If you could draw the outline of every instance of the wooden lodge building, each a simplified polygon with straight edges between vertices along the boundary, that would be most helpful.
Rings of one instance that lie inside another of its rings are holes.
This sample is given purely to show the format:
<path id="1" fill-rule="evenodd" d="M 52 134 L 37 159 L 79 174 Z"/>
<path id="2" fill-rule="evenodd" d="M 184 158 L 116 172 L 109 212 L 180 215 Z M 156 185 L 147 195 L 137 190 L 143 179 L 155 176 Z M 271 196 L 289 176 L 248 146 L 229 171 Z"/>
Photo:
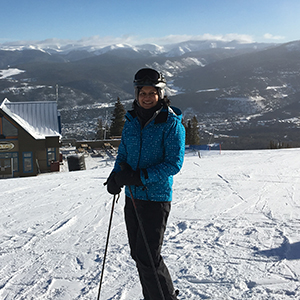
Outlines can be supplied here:
<path id="1" fill-rule="evenodd" d="M 57 108 L 57 103 L 52 101 L 38 102 L 11 102 L 6 98 L 0 105 L 0 178 L 27 176 L 32 176 L 37 174 L 54 170 L 52 166 L 59 166 L 59 151 L 61 135 L 60 124 L 60 120 Z"/>

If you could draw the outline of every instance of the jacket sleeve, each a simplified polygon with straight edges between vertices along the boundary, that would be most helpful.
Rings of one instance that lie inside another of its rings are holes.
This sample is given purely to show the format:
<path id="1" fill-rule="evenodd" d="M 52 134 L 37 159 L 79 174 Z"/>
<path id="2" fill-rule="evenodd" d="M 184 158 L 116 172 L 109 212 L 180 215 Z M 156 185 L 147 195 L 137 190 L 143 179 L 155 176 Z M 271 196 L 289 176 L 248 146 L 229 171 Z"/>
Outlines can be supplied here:
<path id="1" fill-rule="evenodd" d="M 123 131 L 120 144 L 118 148 L 118 153 L 115 162 L 113 170 L 113 172 L 117 172 L 121 171 L 120 165 L 118 165 L 122 162 L 127 162 L 127 153 L 126 146 L 124 140 L 125 142 L 125 136 L 124 129 Z"/>
<path id="2" fill-rule="evenodd" d="M 177 174 L 180 170 L 182 166 L 184 158 L 185 146 L 185 129 L 180 120 L 176 120 L 178 121 L 172 123 L 170 127 L 167 130 L 164 135 L 164 158 L 162 162 L 156 165 L 150 167 L 145 170 L 141 170 L 141 178 L 144 185 L 146 185 L 149 183 L 154 183 L 160 181 L 166 181 L 171 176 Z"/>

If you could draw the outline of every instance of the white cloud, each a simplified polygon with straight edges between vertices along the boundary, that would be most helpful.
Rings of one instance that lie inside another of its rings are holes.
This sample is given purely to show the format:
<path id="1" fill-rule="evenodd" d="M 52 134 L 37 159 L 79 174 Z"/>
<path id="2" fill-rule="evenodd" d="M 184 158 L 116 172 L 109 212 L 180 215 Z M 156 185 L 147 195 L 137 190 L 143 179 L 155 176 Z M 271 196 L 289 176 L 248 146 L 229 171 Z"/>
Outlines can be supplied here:
<path id="1" fill-rule="evenodd" d="M 265 33 L 263 37 L 266 39 L 273 40 L 282 40 L 286 38 L 283 36 L 276 36 L 269 33 Z"/>
<path id="2" fill-rule="evenodd" d="M 164 45 L 169 44 L 182 42 L 190 40 L 207 40 L 228 41 L 237 40 L 241 42 L 248 43 L 254 42 L 252 37 L 248 35 L 237 34 L 233 33 L 224 35 L 215 35 L 207 33 L 206 34 L 200 35 L 170 35 L 162 37 L 156 38 L 158 37 L 154 37 L 138 39 L 137 43 L 141 44 L 144 43 L 152 43 Z"/>
<path id="3" fill-rule="evenodd" d="M 191 40 L 207 40 L 228 41 L 237 40 L 241 42 L 248 43 L 254 42 L 252 37 L 248 35 L 236 34 L 233 33 L 224 35 L 213 35 L 208 33 L 203 35 L 171 35 L 160 37 L 142 37 L 130 35 L 124 35 L 119 37 L 107 36 L 102 37 L 100 36 L 85 37 L 81 39 L 76 41 L 65 40 L 54 40 L 56 39 L 42 41 L 38 44 L 44 44 L 46 43 L 53 44 L 53 40 L 62 45 L 71 44 L 85 46 L 90 46 L 92 45 L 98 48 L 104 47 L 109 45 L 118 44 L 123 44 L 138 45 L 150 43 L 162 45 L 177 43 L 186 41 Z"/>

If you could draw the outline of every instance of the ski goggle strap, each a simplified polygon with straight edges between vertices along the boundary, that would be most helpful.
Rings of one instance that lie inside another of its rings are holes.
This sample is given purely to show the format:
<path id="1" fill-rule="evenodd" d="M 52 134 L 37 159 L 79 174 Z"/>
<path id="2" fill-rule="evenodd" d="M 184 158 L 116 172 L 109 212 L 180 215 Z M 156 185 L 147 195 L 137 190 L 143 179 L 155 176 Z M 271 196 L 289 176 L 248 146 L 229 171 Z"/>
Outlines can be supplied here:
<path id="1" fill-rule="evenodd" d="M 148 68 L 147 68 L 139 70 L 135 75 L 134 82 L 136 84 L 142 84 L 146 82 L 157 83 L 161 81 L 163 81 L 163 79 L 162 75 L 155 70 Z"/>

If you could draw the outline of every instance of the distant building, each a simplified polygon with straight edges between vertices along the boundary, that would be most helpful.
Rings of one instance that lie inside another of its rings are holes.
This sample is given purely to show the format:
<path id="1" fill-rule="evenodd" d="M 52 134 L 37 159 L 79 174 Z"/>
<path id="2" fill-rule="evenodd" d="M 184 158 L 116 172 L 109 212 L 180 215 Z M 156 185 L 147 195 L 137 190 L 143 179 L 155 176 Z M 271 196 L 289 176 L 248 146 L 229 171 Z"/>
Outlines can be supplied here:
<path id="1" fill-rule="evenodd" d="M 32 176 L 43 172 L 47 172 L 53 170 L 53 164 L 59 162 L 59 151 L 61 135 L 60 125 L 60 121 L 56 102 L 10 102 L 7 98 L 0 104 L 0 178 L 26 176 Z"/>

